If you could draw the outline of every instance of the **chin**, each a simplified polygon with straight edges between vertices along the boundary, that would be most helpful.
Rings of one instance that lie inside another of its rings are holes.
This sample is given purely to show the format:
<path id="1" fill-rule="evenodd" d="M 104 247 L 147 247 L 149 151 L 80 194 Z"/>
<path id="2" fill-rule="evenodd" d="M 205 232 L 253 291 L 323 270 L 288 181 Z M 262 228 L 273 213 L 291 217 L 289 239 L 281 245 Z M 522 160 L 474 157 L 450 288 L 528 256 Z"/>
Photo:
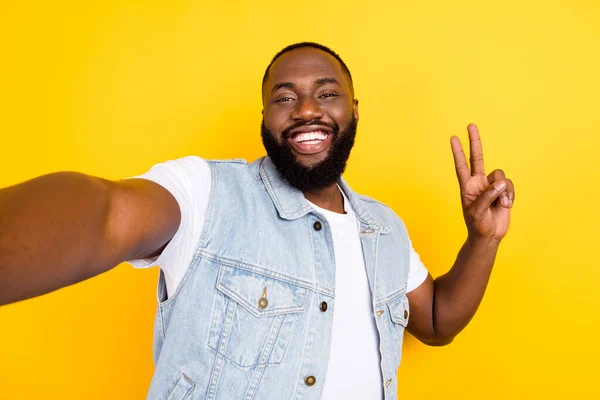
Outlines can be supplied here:
<path id="1" fill-rule="evenodd" d="M 296 159 L 297 163 L 301 165 L 303 167 L 309 169 L 319 164 L 325 160 L 326 160 L 327 156 L 327 154 L 322 154 L 324 155 L 296 155 Z"/>

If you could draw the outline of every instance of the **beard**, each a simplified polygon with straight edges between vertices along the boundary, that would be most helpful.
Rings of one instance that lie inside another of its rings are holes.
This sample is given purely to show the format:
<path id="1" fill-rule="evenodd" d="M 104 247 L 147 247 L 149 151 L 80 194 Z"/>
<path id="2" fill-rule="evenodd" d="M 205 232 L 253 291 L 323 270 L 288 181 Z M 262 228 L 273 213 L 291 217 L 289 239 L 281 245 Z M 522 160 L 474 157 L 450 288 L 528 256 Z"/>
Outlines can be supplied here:
<path id="1" fill-rule="evenodd" d="M 345 130 L 340 132 L 339 127 L 336 123 L 331 124 L 318 121 L 314 121 L 298 123 L 284 130 L 281 135 L 281 144 L 277 141 L 274 134 L 266 128 L 263 120 L 261 127 L 261 134 L 263 143 L 268 155 L 281 175 L 290 185 L 303 192 L 308 192 L 325 188 L 337 183 L 345 169 L 355 140 L 357 125 L 356 120 L 353 115 L 349 125 Z M 332 131 L 332 138 L 328 154 L 325 159 L 311 166 L 305 166 L 299 163 L 290 145 L 287 141 L 292 130 L 305 125 L 317 125 L 329 127 Z"/>

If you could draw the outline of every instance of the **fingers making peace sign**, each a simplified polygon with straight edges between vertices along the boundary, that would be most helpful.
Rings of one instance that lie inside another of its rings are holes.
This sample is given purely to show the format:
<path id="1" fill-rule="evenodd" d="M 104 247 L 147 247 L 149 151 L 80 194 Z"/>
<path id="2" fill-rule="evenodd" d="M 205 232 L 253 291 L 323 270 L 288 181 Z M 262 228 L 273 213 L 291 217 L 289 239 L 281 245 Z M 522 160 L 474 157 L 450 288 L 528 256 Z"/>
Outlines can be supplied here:
<path id="1" fill-rule="evenodd" d="M 457 176 L 459 183 L 464 217 L 470 237 L 483 238 L 498 240 L 502 239 L 507 233 L 510 221 L 510 211 L 513 205 L 515 197 L 514 185 L 511 180 L 507 179 L 503 171 L 498 169 L 486 176 L 484 166 L 483 154 L 480 136 L 477 128 L 473 123 L 468 126 L 470 153 L 470 169 L 459 138 L 454 135 L 451 139 L 451 146 L 453 153 Z"/>

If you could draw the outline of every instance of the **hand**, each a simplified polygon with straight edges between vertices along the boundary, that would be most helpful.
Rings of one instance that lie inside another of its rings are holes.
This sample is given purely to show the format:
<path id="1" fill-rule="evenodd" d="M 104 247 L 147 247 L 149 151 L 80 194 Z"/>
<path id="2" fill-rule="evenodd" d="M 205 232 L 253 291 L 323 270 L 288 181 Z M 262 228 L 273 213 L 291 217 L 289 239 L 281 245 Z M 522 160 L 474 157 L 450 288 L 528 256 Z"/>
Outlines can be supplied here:
<path id="1" fill-rule="evenodd" d="M 500 241 L 508 231 L 510 219 L 510 211 L 514 203 L 515 193 L 512 181 L 506 178 L 502 170 L 495 170 L 489 175 L 485 175 L 484 165 L 481 142 L 478 130 L 474 124 L 470 124 L 468 128 L 470 147 L 470 170 L 459 138 L 454 136 L 450 139 L 461 193 L 463 212 L 470 238 L 478 239 L 482 238 Z"/>

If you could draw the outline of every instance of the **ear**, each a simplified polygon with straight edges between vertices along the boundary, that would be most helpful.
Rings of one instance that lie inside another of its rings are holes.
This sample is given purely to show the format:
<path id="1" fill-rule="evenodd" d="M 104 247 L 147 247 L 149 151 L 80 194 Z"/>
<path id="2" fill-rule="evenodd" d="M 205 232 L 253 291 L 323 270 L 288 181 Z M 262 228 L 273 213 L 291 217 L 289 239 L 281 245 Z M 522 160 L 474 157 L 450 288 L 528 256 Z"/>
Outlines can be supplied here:
<path id="1" fill-rule="evenodd" d="M 359 118 L 358 105 L 358 99 L 354 99 L 353 102 L 353 112 L 355 120 L 358 122 Z"/>

